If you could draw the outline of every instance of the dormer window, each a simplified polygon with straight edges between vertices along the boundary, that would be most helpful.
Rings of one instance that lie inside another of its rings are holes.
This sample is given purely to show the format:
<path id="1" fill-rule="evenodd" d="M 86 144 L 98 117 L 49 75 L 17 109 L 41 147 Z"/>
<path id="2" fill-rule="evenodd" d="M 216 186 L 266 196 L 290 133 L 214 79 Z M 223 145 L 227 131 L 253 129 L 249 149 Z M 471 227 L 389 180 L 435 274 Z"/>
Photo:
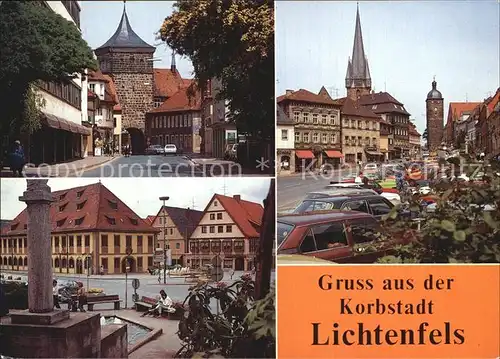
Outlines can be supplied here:
<path id="1" fill-rule="evenodd" d="M 115 210 L 117 210 L 118 209 L 117 202 L 109 200 L 108 199 L 108 203 L 111 208 Z"/>
<path id="2" fill-rule="evenodd" d="M 65 219 L 58 220 L 56 223 L 56 226 L 59 227 L 63 226 L 67 218 L 63 218 Z"/>
<path id="3" fill-rule="evenodd" d="M 12 225 L 11 226 L 11 230 L 13 230 L 13 231 L 17 229 L 19 224 L 20 223 L 16 223 Z"/>
<path id="4" fill-rule="evenodd" d="M 116 225 L 116 221 L 115 218 L 108 216 L 106 216 L 106 218 L 109 224 L 114 225 Z"/>
<path id="5" fill-rule="evenodd" d="M 84 192 L 84 190 L 80 191 L 78 191 L 77 194 L 77 198 L 81 198 Z"/>
<path id="6" fill-rule="evenodd" d="M 27 228 L 27 224 L 24 224 L 23 227 L 26 231 Z"/>
<path id="7" fill-rule="evenodd" d="M 59 200 L 64 200 L 66 196 L 67 193 L 64 193 L 59 196 Z"/>
<path id="8" fill-rule="evenodd" d="M 129 217 L 130 222 L 134 225 L 138 225 L 138 220 L 134 218 L 131 218 Z"/>
<path id="9" fill-rule="evenodd" d="M 77 204 L 77 210 L 82 210 L 80 209 L 84 208 L 85 205 L 87 201 L 86 200 Z"/>
<path id="10" fill-rule="evenodd" d="M 59 206 L 59 212 L 63 212 L 65 209 L 68 203 L 67 202 L 66 204 Z"/>
<path id="11" fill-rule="evenodd" d="M 78 218 L 75 220 L 75 225 L 81 225 L 83 223 L 85 216 Z"/>
<path id="12" fill-rule="evenodd" d="M 372 108 L 373 110 L 377 109 L 377 105 L 373 105 Z"/>

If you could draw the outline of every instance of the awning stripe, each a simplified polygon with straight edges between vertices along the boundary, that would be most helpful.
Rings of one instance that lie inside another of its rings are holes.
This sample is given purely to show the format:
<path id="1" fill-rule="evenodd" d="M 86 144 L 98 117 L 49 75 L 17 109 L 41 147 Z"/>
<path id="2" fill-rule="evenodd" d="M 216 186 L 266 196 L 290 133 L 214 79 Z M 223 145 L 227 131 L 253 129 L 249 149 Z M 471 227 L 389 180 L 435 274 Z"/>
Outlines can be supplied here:
<path id="1" fill-rule="evenodd" d="M 78 134 L 89 136 L 91 132 L 90 128 L 74 123 L 50 114 L 42 113 L 42 123 L 51 128 L 58 129 Z"/>
<path id="2" fill-rule="evenodd" d="M 296 149 L 295 154 L 298 158 L 305 159 L 311 159 L 315 158 L 315 157 L 312 151 L 308 150 L 297 150 Z"/>
<path id="3" fill-rule="evenodd" d="M 324 151 L 327 156 L 327 157 L 332 158 L 343 158 L 343 154 L 339 151 L 333 150 L 326 150 Z"/>

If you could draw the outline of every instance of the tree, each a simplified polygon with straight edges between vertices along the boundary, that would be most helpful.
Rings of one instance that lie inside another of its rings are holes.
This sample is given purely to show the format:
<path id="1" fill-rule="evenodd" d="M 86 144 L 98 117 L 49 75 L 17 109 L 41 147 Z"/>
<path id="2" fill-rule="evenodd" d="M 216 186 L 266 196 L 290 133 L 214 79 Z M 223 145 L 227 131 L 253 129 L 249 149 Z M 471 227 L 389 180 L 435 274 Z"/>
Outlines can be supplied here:
<path id="1" fill-rule="evenodd" d="M 422 136 L 422 137 L 426 142 L 427 145 L 428 141 L 428 129 L 426 128 L 423 133 Z"/>
<path id="2" fill-rule="evenodd" d="M 415 231 L 415 222 L 408 218 L 402 218 L 395 210 L 387 216 L 384 226 L 389 235 L 380 238 L 380 246 L 389 239 L 404 232 L 412 237 L 409 244 L 398 247 L 394 255 L 383 258 L 380 262 L 391 263 L 500 263 L 500 213 L 498 209 L 500 205 L 500 167 L 498 163 L 484 164 L 473 163 L 472 158 L 464 156 L 459 161 L 455 158 L 448 160 L 451 170 L 447 172 L 448 178 L 437 181 L 432 185 L 436 207 L 433 211 L 425 211 L 417 195 L 410 202 L 411 212 L 418 213 L 422 220 L 419 231 Z M 483 176 L 481 182 L 464 181 L 450 178 L 454 174 L 465 172 L 469 177 L 482 172 Z M 458 164 L 462 168 L 458 171 L 453 170 Z"/>
<path id="3" fill-rule="evenodd" d="M 234 121 L 240 133 L 246 133 L 258 140 L 272 141 L 274 137 L 274 13 L 272 0 L 184 0 L 175 2 L 173 14 L 164 20 L 159 33 L 161 39 L 179 54 L 189 57 L 193 65 L 197 84 L 202 85 L 213 78 L 217 78 L 223 83 L 219 98 L 228 101 L 230 119 Z"/>
<path id="4" fill-rule="evenodd" d="M 38 109 L 41 103 L 34 88 L 38 80 L 47 81 L 67 81 L 79 74 L 83 74 L 86 68 L 97 70 L 97 65 L 89 46 L 82 38 L 81 34 L 77 27 L 71 22 L 35 1 L 5 1 L 1 3 L 0 18 L 0 95 L 2 114 L 0 121 L 0 133 L 18 135 L 22 132 L 30 134 L 41 126 Z"/>

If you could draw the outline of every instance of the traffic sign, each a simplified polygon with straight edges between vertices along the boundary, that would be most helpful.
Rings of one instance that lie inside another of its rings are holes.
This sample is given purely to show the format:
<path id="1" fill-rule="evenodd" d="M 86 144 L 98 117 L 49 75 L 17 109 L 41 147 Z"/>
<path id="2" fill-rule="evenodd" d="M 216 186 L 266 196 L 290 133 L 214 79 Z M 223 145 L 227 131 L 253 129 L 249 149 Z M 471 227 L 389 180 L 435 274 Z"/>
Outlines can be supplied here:
<path id="1" fill-rule="evenodd" d="M 139 279 L 135 278 L 132 281 L 132 286 L 134 289 L 138 289 L 140 287 L 140 283 Z"/>
<path id="2" fill-rule="evenodd" d="M 155 254 L 154 258 L 154 262 L 157 263 L 163 263 L 165 260 L 165 256 L 162 254 Z"/>

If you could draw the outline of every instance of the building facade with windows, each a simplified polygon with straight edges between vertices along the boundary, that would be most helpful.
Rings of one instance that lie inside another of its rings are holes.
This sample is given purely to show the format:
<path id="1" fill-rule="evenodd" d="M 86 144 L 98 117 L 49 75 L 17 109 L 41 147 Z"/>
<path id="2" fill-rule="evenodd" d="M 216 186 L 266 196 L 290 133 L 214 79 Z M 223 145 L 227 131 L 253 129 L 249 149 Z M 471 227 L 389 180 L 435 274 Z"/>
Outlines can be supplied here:
<path id="1" fill-rule="evenodd" d="M 41 109 L 41 119 L 42 127 L 26 139 L 22 139 L 29 162 L 36 164 L 47 163 L 58 163 L 73 159 L 87 157 L 87 149 L 90 144 L 91 129 L 84 125 L 87 120 L 87 78 L 80 74 L 76 74 L 75 78 L 69 79 L 65 82 L 48 82 L 38 81 L 37 90 L 43 99 L 45 104 Z M 71 22 L 80 30 L 80 1 L 42 1 L 41 4 Z"/>
<path id="2" fill-rule="evenodd" d="M 186 153 L 200 153 L 201 147 L 201 138 L 200 134 L 201 122 L 201 94 L 197 91 L 191 95 L 188 87 L 184 86 L 162 104 L 158 107 L 148 112 L 146 116 L 146 132 L 149 144 L 156 144 L 164 146 L 167 144 L 175 144 L 178 149 Z"/>
<path id="3" fill-rule="evenodd" d="M 243 200 L 238 194 L 231 197 L 215 194 L 206 207 L 201 218 L 189 239 L 189 251 L 186 255 L 186 263 L 193 268 L 222 262 L 224 268 L 231 268 L 237 271 L 251 270 L 254 265 L 259 245 L 259 240 L 262 218 L 264 210 L 261 204 Z"/>
<path id="4" fill-rule="evenodd" d="M 295 172 L 295 148 L 294 142 L 295 138 L 294 131 L 294 123 L 284 112 L 282 108 L 278 104 L 277 109 L 277 126 L 276 139 L 278 167 L 278 174 L 292 173 Z"/>
<path id="5" fill-rule="evenodd" d="M 278 97 L 277 101 L 287 117 L 293 121 L 294 128 L 295 166 L 296 171 L 301 171 L 310 170 L 320 166 L 325 163 L 329 163 L 335 166 L 339 166 L 343 157 L 340 136 L 340 105 L 324 94 L 323 88 L 318 95 L 305 89 L 301 89 L 296 91 L 291 90 L 287 90 L 285 94 Z"/>
<path id="6" fill-rule="evenodd" d="M 148 216 L 151 222 L 152 226 L 160 230 L 155 245 L 156 252 L 170 250 L 171 262 L 172 265 L 178 265 L 187 266 L 187 262 L 185 256 L 188 251 L 188 241 L 203 215 L 203 212 L 187 208 L 180 208 L 176 207 L 162 206 L 156 216 Z"/>
<path id="7" fill-rule="evenodd" d="M 97 71 L 89 71 L 88 75 L 89 91 L 96 96 L 93 99 L 92 105 L 89 101 L 89 108 L 92 107 L 93 111 L 93 118 L 91 123 L 93 127 L 92 140 L 94 142 L 98 140 L 102 141 L 105 146 L 108 145 L 111 150 L 120 145 L 117 143 L 115 144 L 114 132 L 117 120 L 115 116 L 115 106 L 118 105 L 118 99 L 112 78 L 108 75 L 103 75 L 101 71 Z"/>
<path id="8" fill-rule="evenodd" d="M 52 193 L 54 201 L 50 207 L 52 258 L 53 273 L 71 273 L 80 274 L 89 272 L 109 274 L 124 273 L 126 269 L 125 257 L 128 247 L 132 250 L 130 265 L 130 272 L 142 273 L 153 266 L 153 258 L 155 238 L 159 231 L 141 218 L 101 183 L 73 188 Z M 2 230 L 0 241 L 0 261 L 2 269 L 26 271 L 28 267 L 27 246 L 27 213 L 25 209 Z"/>

